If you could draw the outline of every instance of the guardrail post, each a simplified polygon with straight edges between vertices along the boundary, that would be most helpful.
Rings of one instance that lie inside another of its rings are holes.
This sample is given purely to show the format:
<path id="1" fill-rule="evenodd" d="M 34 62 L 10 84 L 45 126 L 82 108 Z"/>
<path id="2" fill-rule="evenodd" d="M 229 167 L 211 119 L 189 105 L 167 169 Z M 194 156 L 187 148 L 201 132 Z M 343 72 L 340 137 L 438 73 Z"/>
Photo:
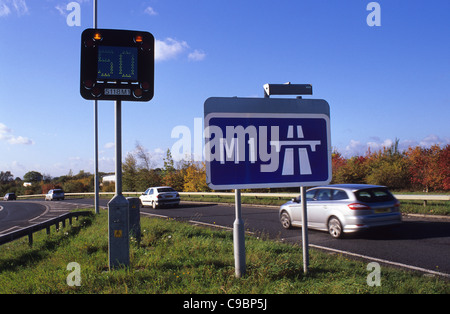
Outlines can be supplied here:
<path id="1" fill-rule="evenodd" d="M 72 216 L 78 217 L 79 216 L 83 216 L 90 215 L 90 212 L 79 212 L 75 213 L 70 213 L 64 214 L 58 217 L 53 218 L 41 223 L 20 229 L 19 230 L 2 235 L 0 235 L 0 245 L 4 244 L 23 237 L 27 236 L 30 247 L 33 243 L 33 233 L 41 230 L 46 229 L 47 235 L 51 234 L 50 233 L 51 226 L 55 225 L 57 232 L 59 229 L 59 224 L 62 219 L 63 221 L 63 225 L 66 218 L 70 220 Z"/>
<path id="2" fill-rule="evenodd" d="M 33 233 L 32 231 L 28 234 L 29 246 L 31 246 L 33 245 Z"/>

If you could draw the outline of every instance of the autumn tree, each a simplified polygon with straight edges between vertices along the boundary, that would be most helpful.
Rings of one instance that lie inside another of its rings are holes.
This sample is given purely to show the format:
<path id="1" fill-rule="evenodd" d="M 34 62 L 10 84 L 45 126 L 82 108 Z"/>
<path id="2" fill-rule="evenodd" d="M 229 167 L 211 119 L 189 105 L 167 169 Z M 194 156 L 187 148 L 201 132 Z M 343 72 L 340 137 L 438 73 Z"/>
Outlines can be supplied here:
<path id="1" fill-rule="evenodd" d="M 407 158 L 405 154 L 399 151 L 398 146 L 399 140 L 397 140 L 389 147 L 385 147 L 377 152 L 373 153 L 368 152 L 367 157 L 367 162 L 369 169 L 366 181 L 368 184 L 383 185 L 393 189 L 406 189 L 410 187 L 409 171 Z"/>
<path id="2" fill-rule="evenodd" d="M 131 153 L 127 153 L 124 163 L 122 165 L 122 181 L 123 189 L 126 191 L 132 192 L 136 192 L 137 191 L 136 186 L 136 182 L 137 176 L 139 169 L 138 169 L 136 157 Z"/>
<path id="3" fill-rule="evenodd" d="M 332 154 L 332 183 L 344 183 L 340 181 L 343 179 L 341 174 L 342 168 L 346 165 L 347 161 L 337 150 L 334 150 Z"/>
<path id="4" fill-rule="evenodd" d="M 152 169 L 153 163 L 151 159 L 151 155 L 147 152 L 143 146 L 136 142 L 136 146 L 133 152 L 128 153 L 123 164 L 123 172 L 122 181 L 124 190 L 132 192 L 145 191 L 148 187 L 161 185 L 160 169 Z"/>
<path id="5" fill-rule="evenodd" d="M 334 183 L 366 183 L 366 178 L 368 174 L 369 168 L 367 162 L 367 158 L 363 156 L 357 156 L 347 159 L 345 163 L 342 163 L 340 167 L 334 171 L 334 175 L 333 180 Z"/>
<path id="6" fill-rule="evenodd" d="M 412 184 L 417 188 L 419 188 L 426 192 L 433 190 L 439 190 L 444 189 L 444 184 L 448 183 L 449 168 L 448 160 L 447 153 L 448 155 L 448 145 L 443 151 L 439 145 L 434 145 L 429 148 L 417 147 L 409 149 L 407 153 L 409 161 L 409 168 Z"/>
<path id="7" fill-rule="evenodd" d="M 444 147 L 440 153 L 439 160 L 439 168 L 441 169 L 441 173 L 443 177 L 442 182 L 442 189 L 445 190 L 450 190 L 450 144 L 449 144 Z"/>
<path id="8" fill-rule="evenodd" d="M 198 163 L 192 162 L 187 168 L 184 177 L 184 192 L 201 192 L 210 190 L 206 183 L 206 166 L 204 162 Z"/>

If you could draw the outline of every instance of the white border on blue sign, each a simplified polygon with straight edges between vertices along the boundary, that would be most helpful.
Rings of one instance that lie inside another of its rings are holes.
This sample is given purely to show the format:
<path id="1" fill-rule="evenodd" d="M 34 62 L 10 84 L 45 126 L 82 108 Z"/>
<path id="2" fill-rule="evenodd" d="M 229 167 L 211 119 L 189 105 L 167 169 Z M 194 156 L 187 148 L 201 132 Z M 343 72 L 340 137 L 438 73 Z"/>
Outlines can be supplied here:
<path id="1" fill-rule="evenodd" d="M 226 117 L 233 118 L 296 118 L 311 119 L 316 118 L 324 119 L 326 123 L 327 143 L 328 179 L 323 181 L 300 181 L 296 182 L 258 183 L 223 185 L 215 185 L 210 181 L 211 175 L 210 162 L 206 155 L 207 153 L 205 149 L 206 175 L 206 180 L 209 187 L 214 190 L 246 189 L 257 188 L 295 187 L 306 186 L 313 186 L 326 185 L 330 183 L 332 179 L 331 146 L 330 117 L 326 114 L 314 113 L 263 113 L 245 112 L 241 113 L 229 112 L 213 112 L 205 115 L 205 130 L 209 125 L 209 121 L 213 118 L 222 118 Z"/>

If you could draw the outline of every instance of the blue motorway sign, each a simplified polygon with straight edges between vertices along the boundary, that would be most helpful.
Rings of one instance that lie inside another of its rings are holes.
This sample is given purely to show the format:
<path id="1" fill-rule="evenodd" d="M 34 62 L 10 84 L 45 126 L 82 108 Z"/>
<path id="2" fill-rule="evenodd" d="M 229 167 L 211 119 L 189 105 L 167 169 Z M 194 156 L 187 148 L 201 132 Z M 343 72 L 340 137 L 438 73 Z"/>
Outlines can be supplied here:
<path id="1" fill-rule="evenodd" d="M 329 105 L 323 100 L 248 98 L 210 98 L 205 103 L 205 156 L 208 186 L 213 190 L 274 187 L 310 186 L 328 184 L 331 180 L 331 151 Z"/>

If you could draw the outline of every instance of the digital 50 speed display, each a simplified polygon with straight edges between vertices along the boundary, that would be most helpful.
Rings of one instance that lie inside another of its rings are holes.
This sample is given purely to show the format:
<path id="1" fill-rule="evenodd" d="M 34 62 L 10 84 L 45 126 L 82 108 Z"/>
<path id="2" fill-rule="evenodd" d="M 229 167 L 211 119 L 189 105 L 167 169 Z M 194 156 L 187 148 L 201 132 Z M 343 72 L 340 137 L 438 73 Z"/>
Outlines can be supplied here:
<path id="1" fill-rule="evenodd" d="M 103 80 L 114 79 L 136 81 L 138 77 L 138 49 L 135 47 L 127 47 L 105 46 L 98 46 L 97 80 Z"/>
<path id="2" fill-rule="evenodd" d="M 87 29 L 82 33 L 81 48 L 80 95 L 85 99 L 108 100 L 141 101 L 148 101 L 153 98 L 154 90 L 154 36 L 148 32 L 124 30 L 98 29 Z"/>

